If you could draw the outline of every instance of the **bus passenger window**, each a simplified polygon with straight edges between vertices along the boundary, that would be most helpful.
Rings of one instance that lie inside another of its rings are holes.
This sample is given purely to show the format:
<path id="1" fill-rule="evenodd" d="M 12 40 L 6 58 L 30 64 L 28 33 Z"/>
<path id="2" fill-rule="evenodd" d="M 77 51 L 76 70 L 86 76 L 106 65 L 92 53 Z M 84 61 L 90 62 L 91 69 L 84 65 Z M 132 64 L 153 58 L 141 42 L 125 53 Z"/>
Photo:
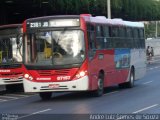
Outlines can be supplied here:
<path id="1" fill-rule="evenodd" d="M 103 29 L 104 37 L 110 37 L 109 32 L 109 27 L 107 26 L 103 26 Z"/>
<path id="2" fill-rule="evenodd" d="M 119 30 L 119 35 L 121 38 L 125 38 L 125 28 L 124 27 L 120 27 Z"/>
<path id="3" fill-rule="evenodd" d="M 144 30 L 143 29 L 139 29 L 140 40 L 140 44 L 141 48 L 145 48 L 145 45 L 144 42 L 145 44 L 144 39 Z"/>
<path id="4" fill-rule="evenodd" d="M 103 37 L 99 38 L 96 38 L 96 45 L 97 49 L 104 49 L 105 47 L 105 40 L 106 42 L 105 38 L 101 38 Z"/>
<path id="5" fill-rule="evenodd" d="M 99 25 L 97 25 L 96 30 L 96 37 L 103 37 L 104 36 L 103 33 L 104 35 L 103 27 Z"/>
<path id="6" fill-rule="evenodd" d="M 119 28 L 114 26 L 111 28 L 112 32 L 112 36 L 113 48 L 119 48 L 120 47 L 119 38 Z"/>
<path id="7" fill-rule="evenodd" d="M 101 28 L 103 28 L 103 32 L 104 40 L 104 48 L 109 48 L 109 36 L 110 38 L 109 31 L 109 27 L 106 25 L 105 25 Z"/>
<path id="8" fill-rule="evenodd" d="M 118 37 L 119 36 L 118 32 L 119 34 L 119 30 L 118 27 L 112 27 L 112 37 Z"/>
<path id="9" fill-rule="evenodd" d="M 144 38 L 144 30 L 143 29 L 139 29 L 140 37 L 141 39 Z"/>
<path id="10" fill-rule="evenodd" d="M 134 31 L 134 42 L 135 48 L 139 48 L 139 38 L 138 29 L 135 28 Z"/>
<path id="11" fill-rule="evenodd" d="M 104 35 L 106 37 L 105 48 L 109 49 L 107 48 L 113 48 L 113 41 L 111 36 L 112 34 L 112 30 L 111 26 L 107 26 L 103 27 L 105 28 L 104 32 L 105 30 Z"/>
<path id="12" fill-rule="evenodd" d="M 95 49 L 95 36 L 94 25 L 93 25 L 89 23 L 87 23 L 87 29 L 88 43 L 89 49 Z"/>
<path id="13" fill-rule="evenodd" d="M 90 49 L 95 49 L 95 45 L 94 36 L 94 32 L 88 32 L 88 36 L 89 46 Z"/>
<path id="14" fill-rule="evenodd" d="M 132 29 L 130 28 L 126 28 L 126 35 L 127 39 L 126 44 L 127 42 L 127 47 L 129 48 L 131 48 L 129 47 L 134 48 L 134 42 L 133 38 Z"/>
<path id="15" fill-rule="evenodd" d="M 102 25 L 97 25 L 96 28 L 96 49 L 103 49 L 104 47 L 104 33 Z"/>

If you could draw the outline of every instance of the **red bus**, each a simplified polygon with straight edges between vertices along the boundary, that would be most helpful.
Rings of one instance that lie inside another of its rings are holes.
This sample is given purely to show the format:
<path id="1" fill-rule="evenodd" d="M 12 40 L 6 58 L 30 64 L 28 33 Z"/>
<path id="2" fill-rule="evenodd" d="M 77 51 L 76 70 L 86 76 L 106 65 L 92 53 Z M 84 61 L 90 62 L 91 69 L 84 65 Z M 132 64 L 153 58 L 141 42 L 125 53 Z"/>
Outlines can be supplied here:
<path id="1" fill-rule="evenodd" d="M 93 17 L 89 14 L 82 14 L 80 15 L 74 15 L 52 16 L 27 19 L 23 24 L 24 40 L 24 65 L 26 69 L 24 73 L 24 88 L 25 92 L 39 92 L 41 99 L 47 99 L 51 98 L 52 92 L 57 91 L 93 91 L 94 96 L 102 96 L 104 87 L 111 86 L 117 84 L 121 87 L 134 87 L 134 80 L 142 78 L 145 74 L 146 70 L 146 57 L 145 50 L 144 31 L 144 27 L 143 23 L 138 22 L 134 22 L 124 21 L 120 19 L 106 19 L 106 17 L 102 16 Z"/>
<path id="2" fill-rule="evenodd" d="M 22 25 L 20 24 L 9 24 L 11 25 L 6 25 L 0 26 L 0 86 L 3 87 L 1 86 L 8 87 L 6 86 L 21 84 L 21 86 L 23 81 L 22 64 Z"/>

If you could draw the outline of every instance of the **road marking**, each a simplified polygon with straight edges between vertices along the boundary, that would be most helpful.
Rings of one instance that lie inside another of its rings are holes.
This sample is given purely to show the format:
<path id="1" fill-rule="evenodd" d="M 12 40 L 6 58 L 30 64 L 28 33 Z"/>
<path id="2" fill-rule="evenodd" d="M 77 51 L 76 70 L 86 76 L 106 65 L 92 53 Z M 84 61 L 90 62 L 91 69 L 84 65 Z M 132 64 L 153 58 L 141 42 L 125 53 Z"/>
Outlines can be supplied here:
<path id="1" fill-rule="evenodd" d="M 24 118 L 37 114 L 41 113 L 52 110 L 50 109 L 46 109 L 44 110 L 35 112 L 31 114 L 19 117 L 17 118 L 20 119 Z"/>
<path id="2" fill-rule="evenodd" d="M 149 81 L 142 84 L 148 84 L 154 81 Z"/>
<path id="3" fill-rule="evenodd" d="M 159 59 L 157 60 L 150 60 L 150 62 L 159 62 L 160 60 Z"/>
<path id="4" fill-rule="evenodd" d="M 160 66 L 156 66 L 156 67 L 149 68 L 146 70 L 151 70 L 160 68 Z"/>
<path id="5" fill-rule="evenodd" d="M 9 98 L 14 99 L 18 99 L 18 97 L 5 96 L 0 96 L 0 98 Z"/>
<path id="6" fill-rule="evenodd" d="M 154 104 L 154 105 L 141 109 L 134 112 L 132 113 L 134 114 L 147 110 L 154 107 L 158 106 L 158 104 Z"/>
<path id="7" fill-rule="evenodd" d="M 2 103 L 2 102 L 13 101 L 13 100 L 23 99 L 28 97 L 31 97 L 37 95 L 37 94 L 32 94 L 32 95 L 20 95 L 20 94 L 18 94 L 19 96 L 17 96 L 17 94 L 6 94 L 5 96 L 2 95 L 2 96 L 0 95 L 0 103 Z M 11 95 L 10 97 L 9 95 Z M 4 99 L 6 99 L 5 101 Z M 16 95 L 14 96 L 14 95 Z M 6 96 L 7 95 L 7 96 Z M 13 96 L 12 96 L 13 95 Z M 16 96 L 16 97 L 15 97 Z M 2 99 L 1 99 L 2 98 Z"/>
<path id="8" fill-rule="evenodd" d="M 8 100 L 0 99 L 0 103 L 1 102 L 7 101 Z"/>
<path id="9" fill-rule="evenodd" d="M 118 92 L 120 91 L 115 91 L 108 93 L 104 94 L 104 95 L 108 95 L 113 94 Z"/>
<path id="10" fill-rule="evenodd" d="M 15 94 L 6 94 L 8 95 L 20 97 L 27 97 L 32 95 L 27 95 Z"/>

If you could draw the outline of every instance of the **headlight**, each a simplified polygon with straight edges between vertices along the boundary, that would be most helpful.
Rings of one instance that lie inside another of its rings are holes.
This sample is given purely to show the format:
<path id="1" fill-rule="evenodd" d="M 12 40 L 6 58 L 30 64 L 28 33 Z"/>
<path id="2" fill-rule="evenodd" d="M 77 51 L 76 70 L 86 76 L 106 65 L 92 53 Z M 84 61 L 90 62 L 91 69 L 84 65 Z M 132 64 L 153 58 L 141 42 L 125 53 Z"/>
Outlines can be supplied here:
<path id="1" fill-rule="evenodd" d="M 29 74 L 25 74 L 24 77 L 28 79 L 29 78 Z"/>
<path id="2" fill-rule="evenodd" d="M 77 75 L 76 73 L 76 78 L 74 79 L 78 79 L 83 77 L 87 75 L 87 71 L 83 71 L 79 72 Z"/>
<path id="3" fill-rule="evenodd" d="M 81 77 L 85 76 L 85 72 L 83 71 L 82 70 L 79 74 Z"/>
<path id="4" fill-rule="evenodd" d="M 27 74 L 25 74 L 24 77 L 25 78 L 29 80 L 33 80 L 33 77 L 31 75 Z"/>

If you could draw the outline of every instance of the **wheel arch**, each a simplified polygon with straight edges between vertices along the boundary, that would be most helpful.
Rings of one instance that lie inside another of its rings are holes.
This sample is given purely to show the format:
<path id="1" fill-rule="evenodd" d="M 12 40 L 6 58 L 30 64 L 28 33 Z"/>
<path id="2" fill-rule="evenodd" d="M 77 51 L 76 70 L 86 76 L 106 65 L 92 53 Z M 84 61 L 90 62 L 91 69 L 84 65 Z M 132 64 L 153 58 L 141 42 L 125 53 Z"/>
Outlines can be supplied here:
<path id="1" fill-rule="evenodd" d="M 102 75 L 104 80 L 105 74 L 105 73 L 103 69 L 101 69 L 98 74 L 98 76 L 99 78 L 101 74 Z"/>
<path id="2" fill-rule="evenodd" d="M 134 70 L 133 71 L 134 75 L 135 73 L 135 69 L 134 65 L 132 65 L 130 71 Z"/>
<path id="3" fill-rule="evenodd" d="M 130 74 L 132 71 L 135 78 L 135 67 L 136 66 L 132 65 L 130 70 Z"/>

